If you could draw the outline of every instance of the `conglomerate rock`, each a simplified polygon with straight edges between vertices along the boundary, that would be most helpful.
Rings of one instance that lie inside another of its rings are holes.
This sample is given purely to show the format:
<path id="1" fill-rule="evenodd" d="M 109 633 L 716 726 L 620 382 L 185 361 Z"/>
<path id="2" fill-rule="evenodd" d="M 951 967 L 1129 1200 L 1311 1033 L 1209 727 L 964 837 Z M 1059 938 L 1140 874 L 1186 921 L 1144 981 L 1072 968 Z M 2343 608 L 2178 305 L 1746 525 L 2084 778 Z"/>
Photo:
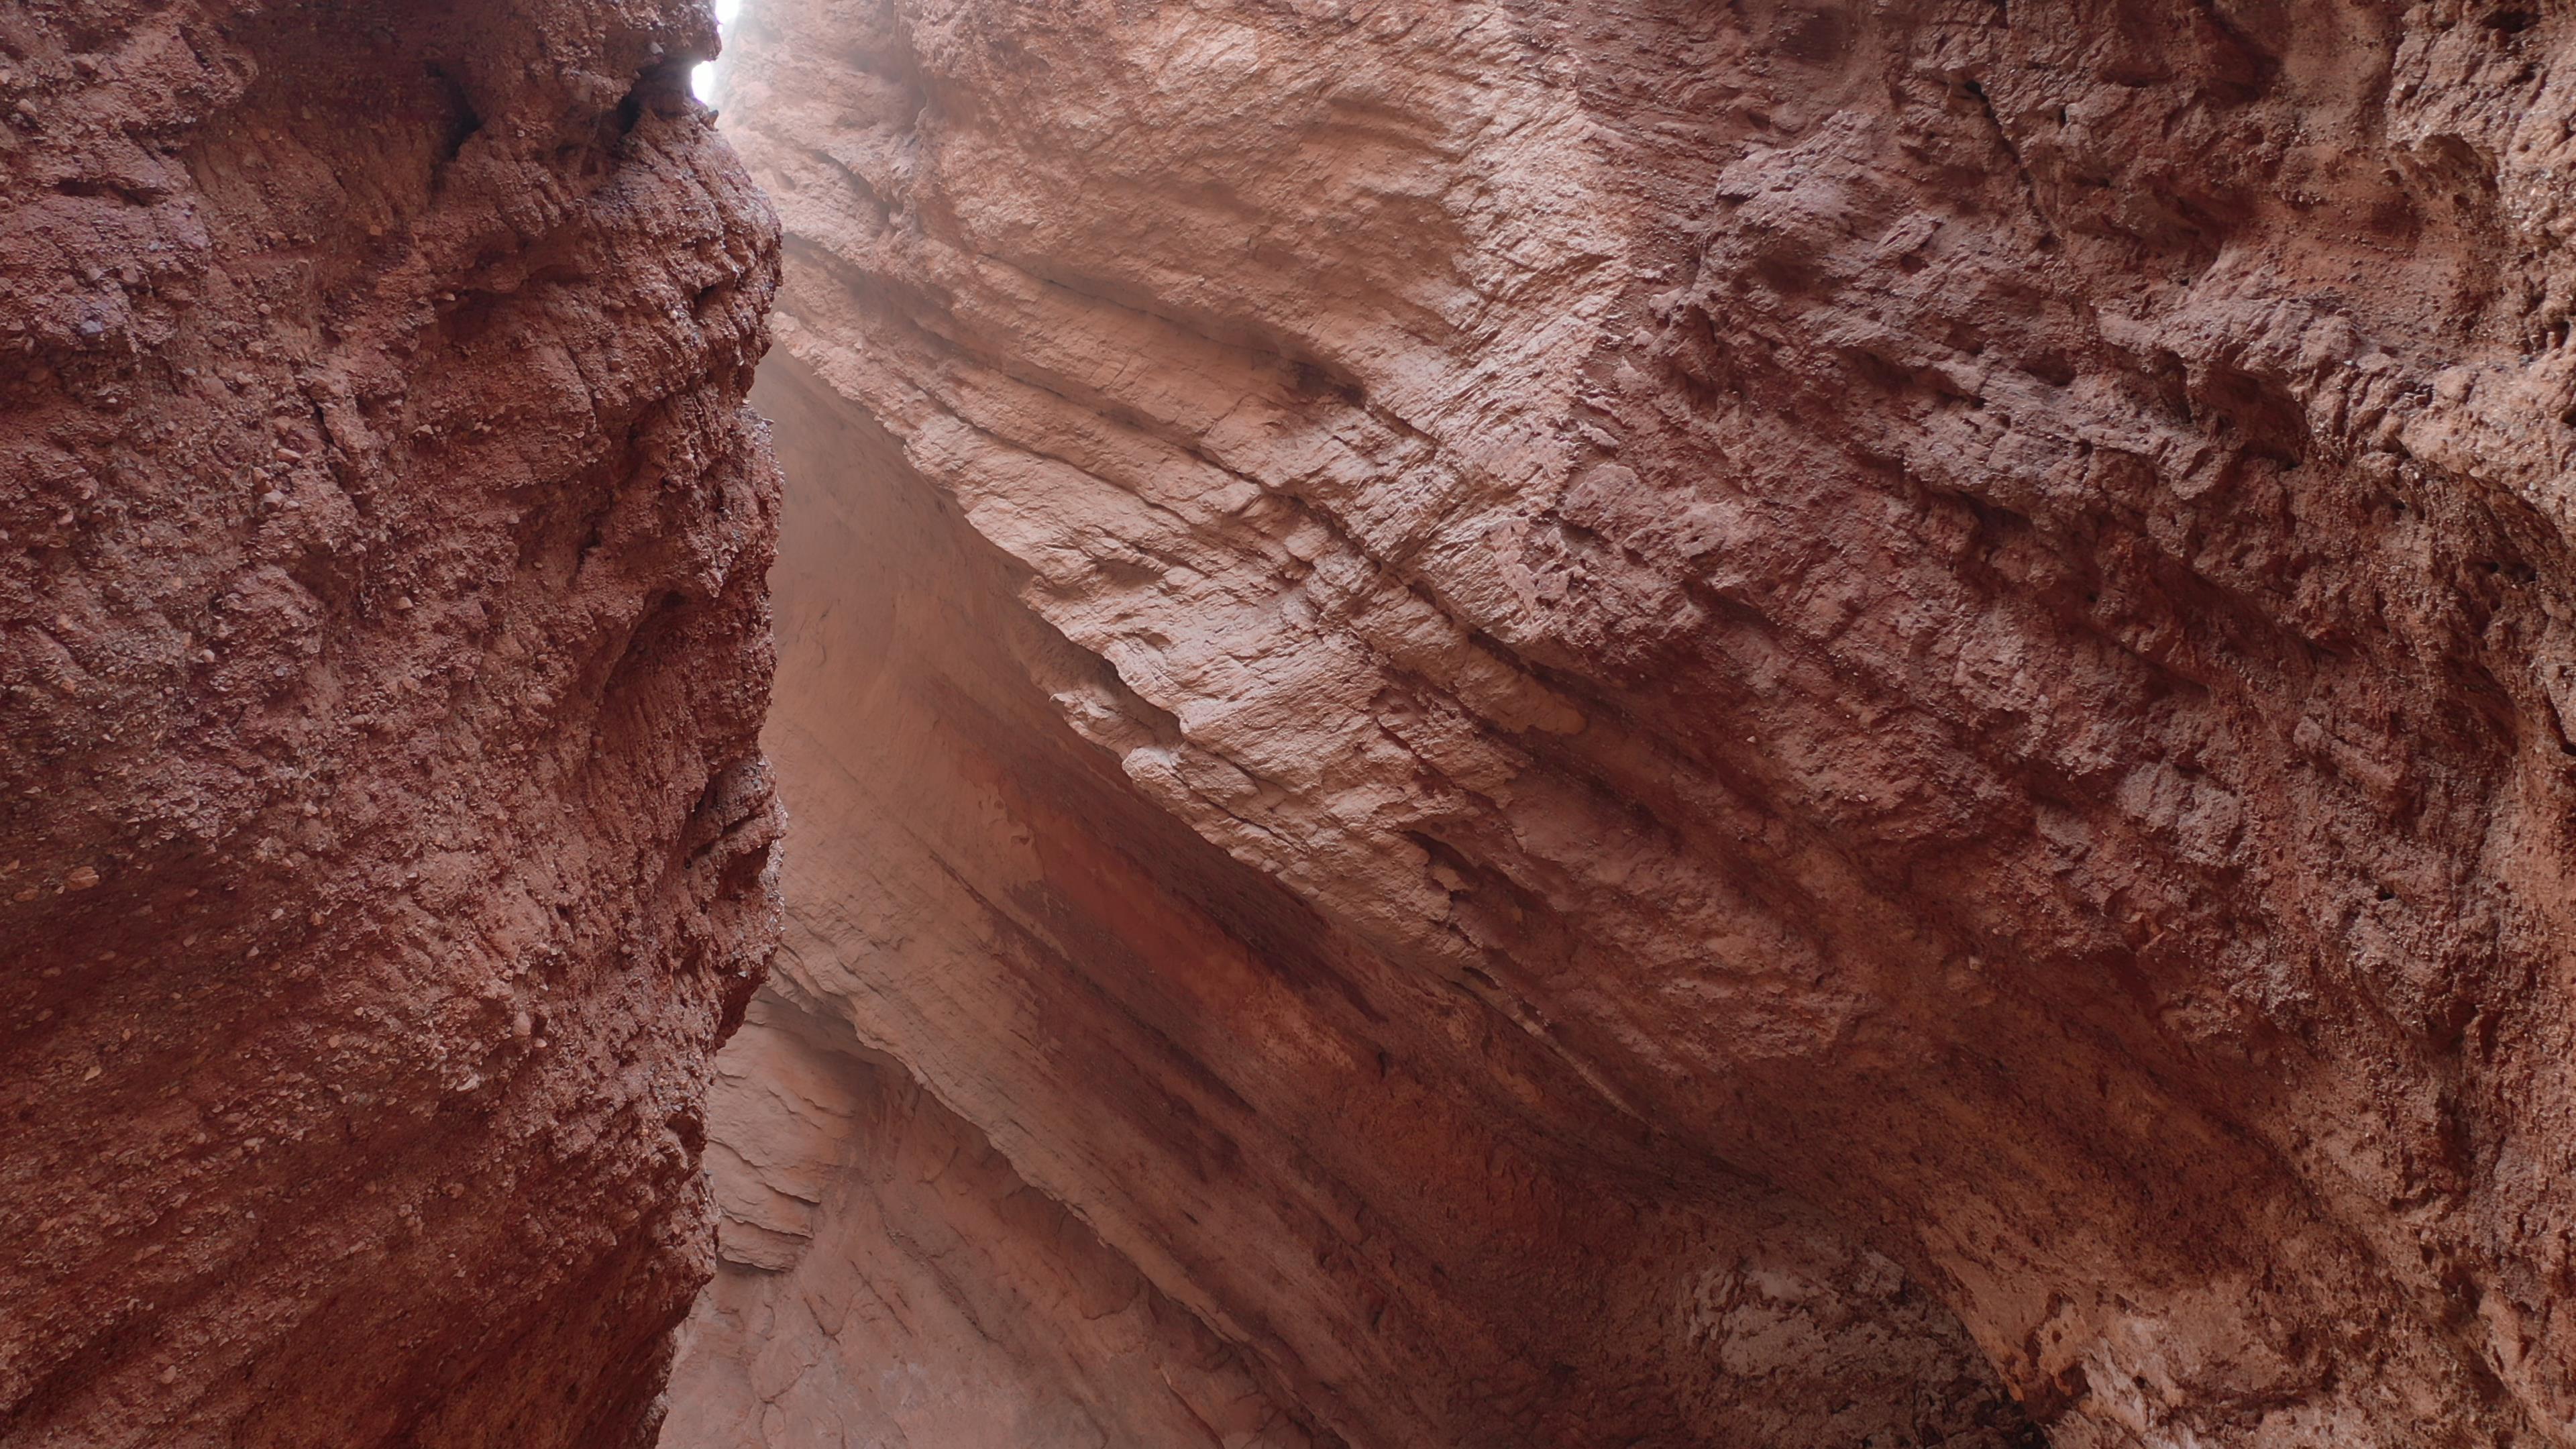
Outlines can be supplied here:
<path id="1" fill-rule="evenodd" d="M 775 223 L 685 88 L 686 61 L 714 47 L 713 18 L 688 0 L 17 1 L 0 7 L 0 1328 L 0 1445 L 50 1447 L 649 1444 L 674 1329 L 710 1267 L 710 1201 L 697 1167 L 710 1062 L 775 943 L 774 806 L 756 743 L 771 661 L 765 589 L 778 490 L 763 431 L 742 405 L 775 282 Z"/>
<path id="2" fill-rule="evenodd" d="M 781 358 L 763 378 L 793 480 L 773 752 L 799 823 L 779 980 L 718 1104 L 728 1255 L 675 1384 L 687 1443 L 1765 1445 L 2576 1445 L 2576 636 L 2576 257 L 2576 24 L 2563 5 L 2276 0 L 1062 0 L 753 0 L 725 105 L 788 230 Z"/>

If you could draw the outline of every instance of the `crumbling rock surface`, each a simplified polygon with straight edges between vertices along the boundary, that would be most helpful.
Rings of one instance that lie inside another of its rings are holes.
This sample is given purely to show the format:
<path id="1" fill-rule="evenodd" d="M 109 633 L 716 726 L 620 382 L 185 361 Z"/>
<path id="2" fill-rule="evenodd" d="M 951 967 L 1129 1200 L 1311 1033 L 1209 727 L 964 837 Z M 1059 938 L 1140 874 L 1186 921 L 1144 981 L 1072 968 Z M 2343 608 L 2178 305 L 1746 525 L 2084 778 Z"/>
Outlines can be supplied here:
<path id="1" fill-rule="evenodd" d="M 685 88 L 685 62 L 714 47 L 712 18 L 684 0 L 398 0 L 361 4 L 30 0 L 0 8 L 0 979 L 0 1444 L 41 1447 L 649 1444 L 674 1330 L 710 1267 L 711 1202 L 698 1167 L 713 1050 L 748 999 L 776 935 L 774 803 L 757 744 L 771 659 L 765 590 L 778 490 L 763 431 L 742 405 L 775 282 L 775 222 Z"/>
<path id="2" fill-rule="evenodd" d="M 848 1414 L 901 1417 L 915 1381 L 1020 1351 L 953 1330 L 980 1302 L 1067 1295 L 1094 1238 L 1237 1354 L 1279 1432 L 1357 1444 L 1965 1444 L 2039 1432 L 2059 1446 L 2576 1445 L 2575 656 L 2574 21 L 2561 4 L 1908 0 L 1883 5 L 1515 0 L 760 0 L 731 73 L 728 122 L 788 228 L 781 362 L 764 377 L 795 478 L 775 752 L 800 823 L 776 1012 L 872 1054 L 838 1089 L 889 1104 L 818 1126 L 811 1227 L 744 1243 L 703 1314 L 793 1337 L 820 1364 L 860 1318 L 885 1378 L 847 1377 Z M 1114 1410 L 1150 1368 L 1077 1341 L 1029 1372 Z M 929 1139 L 1009 1163 L 934 1192 L 887 1165 Z M 896 1224 L 947 1270 L 933 1314 L 897 1253 L 843 1249 L 859 1222 Z M 1109 1443 L 1237 1443 L 1232 1431 L 1101 1420 Z M 786 1397 L 709 1443 L 804 1443 Z M 993 1207 L 1024 1183 L 1090 1235 L 1045 1262 L 1055 1218 Z M 679 1395 L 737 1374 L 703 1330 Z M 933 1415 L 904 1443 L 992 1443 Z"/>

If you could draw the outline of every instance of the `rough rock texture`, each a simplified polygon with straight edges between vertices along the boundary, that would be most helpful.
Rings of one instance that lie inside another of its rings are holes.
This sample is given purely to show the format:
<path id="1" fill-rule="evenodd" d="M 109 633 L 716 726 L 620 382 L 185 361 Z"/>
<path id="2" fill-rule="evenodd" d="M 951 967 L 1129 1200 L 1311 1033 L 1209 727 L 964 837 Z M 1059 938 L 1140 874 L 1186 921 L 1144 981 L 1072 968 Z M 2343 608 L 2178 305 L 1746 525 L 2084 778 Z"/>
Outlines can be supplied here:
<path id="1" fill-rule="evenodd" d="M 685 0 L 406 0 L 359 4 L 27 0 L 0 8 L 0 1018 L 0 1444 L 39 1446 L 621 1445 L 651 1442 L 671 1334 L 709 1268 L 710 1201 L 697 1168 L 710 1059 L 775 941 L 774 807 L 755 737 L 766 702 L 776 479 L 762 430 L 742 406 L 775 278 L 775 223 L 685 89 L 685 61 L 714 45 L 711 16 Z"/>
<path id="2" fill-rule="evenodd" d="M 1820 1229 L 1813 1213 L 1707 1161 L 1677 1160 L 1552 1053 L 1451 985 L 1419 980 L 1139 796 L 1109 756 L 1068 727 L 1034 676 L 1104 674 L 1013 599 L 1014 570 L 905 465 L 893 441 L 784 355 L 766 364 L 755 399 L 776 424 L 797 503 L 776 570 L 782 674 L 767 745 L 794 815 L 788 943 L 710 1109 L 725 1258 L 674 1379 L 669 1447 L 852 1442 L 927 1446 L 1675 1442 L 1702 1426 L 1725 1442 L 1847 1442 L 1891 1423 L 1925 1431 L 1894 1442 L 2008 1443 L 1974 1429 L 2011 1422 L 1967 1341 L 1893 1266 Z M 1025 1187 L 1077 1216 L 1023 1201 Z"/>
<path id="3" fill-rule="evenodd" d="M 1353 1444 L 1991 1444 L 2026 1416 L 2058 1446 L 2576 1445 L 2576 636 L 2576 345 L 2576 22 L 2561 4 L 1942 0 L 1860 5 L 1674 0 L 757 0 L 726 104 L 789 229 L 782 363 L 764 376 L 798 491 L 781 575 L 784 674 L 771 743 L 800 823 L 773 1036 L 748 1039 L 738 1070 L 823 1072 L 856 1108 L 807 1114 L 812 1167 L 747 1156 L 728 1193 L 745 1224 L 676 1392 L 739 1387 L 721 1443 L 832 1442 L 794 1386 L 838 1355 L 837 1411 L 931 1447 L 996 1441 L 914 1389 L 1024 1352 L 956 1329 L 1013 1294 L 1061 1317 L 1091 1240 L 1049 1259 L 1017 1186 L 1051 1197 L 1152 1286 L 1155 1351 L 1204 1363 L 1164 1299 L 1235 1350 L 1273 1419 Z M 1237 1442 L 1128 1417 L 1148 1357 L 1069 1340 L 1028 1370 L 1033 1399 L 1079 1399 L 1109 1443 Z M 804 1220 L 780 1229 L 757 1190 L 804 1171 Z M 980 1167 L 956 1185 L 902 1165 L 943 1141 Z"/>

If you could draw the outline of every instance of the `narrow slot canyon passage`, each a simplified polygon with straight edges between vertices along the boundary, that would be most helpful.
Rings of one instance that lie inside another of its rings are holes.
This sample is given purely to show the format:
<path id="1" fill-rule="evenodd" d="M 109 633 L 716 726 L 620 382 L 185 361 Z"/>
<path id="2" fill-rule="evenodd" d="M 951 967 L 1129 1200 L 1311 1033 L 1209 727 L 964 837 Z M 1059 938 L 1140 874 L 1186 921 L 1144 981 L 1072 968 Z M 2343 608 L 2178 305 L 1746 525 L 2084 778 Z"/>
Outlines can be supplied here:
<path id="1" fill-rule="evenodd" d="M 2524 411 L 2570 381 L 2566 353 L 2525 351 L 2568 307 L 2566 256 L 2520 193 L 2543 163 L 2494 78 L 2563 52 L 2563 30 L 2294 5 L 2213 23 L 2180 6 L 1161 5 L 1110 9 L 755 0 L 730 40 L 715 99 L 787 232 L 776 346 L 754 391 L 787 475 L 769 751 L 791 816 L 785 949 L 720 1066 L 709 1114 L 719 1273 L 684 1332 L 663 1445 L 2401 1445 L 2570 1443 L 2565 766 L 2556 742 L 2565 438 Z M 2451 195 L 2458 145 L 2500 168 Z"/>
<path id="2" fill-rule="evenodd" d="M 0 0 L 0 1449 L 2576 1449 L 2576 11 L 2569 0 Z"/>

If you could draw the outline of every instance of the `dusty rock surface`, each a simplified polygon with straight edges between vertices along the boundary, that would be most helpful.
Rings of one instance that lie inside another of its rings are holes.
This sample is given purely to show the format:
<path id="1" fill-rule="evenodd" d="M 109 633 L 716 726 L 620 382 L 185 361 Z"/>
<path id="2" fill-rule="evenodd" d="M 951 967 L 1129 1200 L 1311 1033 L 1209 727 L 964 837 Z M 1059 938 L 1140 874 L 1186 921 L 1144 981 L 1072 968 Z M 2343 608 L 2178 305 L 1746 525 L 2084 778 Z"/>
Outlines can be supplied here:
<path id="1" fill-rule="evenodd" d="M 713 1048 L 746 1003 L 775 935 L 774 806 L 756 739 L 766 701 L 776 482 L 763 431 L 742 405 L 775 281 L 775 222 L 685 89 L 685 61 L 714 46 L 712 18 L 683 0 L 411 0 L 363 5 L 35 0 L 0 7 L 0 1211 L 0 1444 L 50 1447 L 649 1444 L 672 1333 L 710 1267 L 710 1202 L 697 1165 Z"/>
<path id="2" fill-rule="evenodd" d="M 746 1237 L 715 1304 L 829 1359 L 849 1305 L 908 1269 L 888 1255 L 800 1268 L 864 1217 L 962 1241 L 940 1311 L 1052 1282 L 990 1193 L 1025 1183 L 1236 1352 L 1281 1424 L 1356 1444 L 1916 1444 L 2009 1438 L 2020 1414 L 2058 1446 L 2576 1445 L 2576 958 L 2571 957 L 2576 459 L 2576 64 L 2562 4 L 1909 0 L 1898 3 L 760 0 L 747 16 L 727 119 L 789 231 L 774 408 L 793 467 L 781 706 L 770 737 L 801 822 L 777 1011 L 862 1049 L 884 1127 L 838 1129 L 808 1246 Z M 865 1321 L 888 1377 L 836 1392 L 892 1416 L 911 1379 L 997 1350 L 900 1308 Z M 885 1177 L 915 1132 L 989 1143 L 1011 1169 L 944 1198 Z M 1090 1403 L 1123 1402 L 1134 1357 L 1090 1356 Z M 786 1414 L 737 1414 L 731 1443 L 804 1443 Z M 1137 1424 L 1110 1443 L 1237 1442 Z M 925 1420 L 914 1445 L 985 1442 Z"/>

